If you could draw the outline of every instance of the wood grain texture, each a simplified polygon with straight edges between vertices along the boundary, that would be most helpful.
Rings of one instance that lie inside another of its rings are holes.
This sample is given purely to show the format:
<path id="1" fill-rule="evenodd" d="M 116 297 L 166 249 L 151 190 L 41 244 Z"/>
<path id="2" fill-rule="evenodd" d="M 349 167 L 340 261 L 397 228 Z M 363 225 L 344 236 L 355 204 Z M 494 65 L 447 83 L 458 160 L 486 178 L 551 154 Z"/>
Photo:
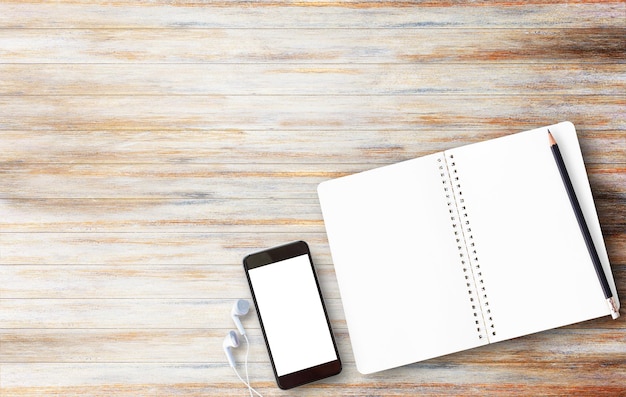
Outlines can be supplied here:
<path id="1" fill-rule="evenodd" d="M 392 95 L 405 96 L 454 95 L 549 96 L 537 91 L 537 87 L 550 84 L 549 95 L 620 95 L 626 90 L 626 80 L 619 76 L 624 66 L 610 63 L 594 64 L 570 64 L 565 68 L 556 68 L 553 64 L 533 63 L 526 66 L 526 73 L 516 76 L 519 64 L 489 64 L 489 73 L 485 74 L 485 66 L 472 63 L 448 63 L 443 71 L 441 65 L 432 63 L 360 64 L 307 65 L 289 63 L 179 64 L 147 64 L 139 68 L 130 68 L 124 64 L 79 64 L 68 69 L 67 64 L 0 64 L 0 95 L 97 95 L 101 96 L 160 95 L 176 96 L 229 95 L 313 95 L 317 96 L 340 95 L 387 96 Z M 278 76 L 282 84 L 274 84 Z M 186 75 L 194 75 L 193 80 Z"/>
<path id="2" fill-rule="evenodd" d="M 324 180 L 568 119 L 576 124 L 622 307 L 626 290 L 626 4 L 622 1 L 387 1 L 371 0 L 329 1 L 159 0 L 150 2 L 65 0 L 55 2 L 0 0 L 0 396 L 239 396 L 248 394 L 225 361 L 221 346 L 224 334 L 234 326 L 228 314 L 234 299 L 249 296 L 240 260 L 253 250 L 301 238 L 310 243 L 344 363 L 343 374 L 287 393 L 276 388 L 255 314 L 243 318 L 251 338 L 250 381 L 264 396 L 461 395 L 626 395 L 626 315 L 617 320 L 602 318 L 366 376 L 356 370 L 315 188 Z M 243 363 L 245 350 L 238 349 L 235 357 Z"/>
<path id="3" fill-rule="evenodd" d="M 449 1 L 402 1 L 358 0 L 321 2 L 317 0 L 260 1 L 234 0 L 218 1 L 200 0 L 154 1 L 137 5 L 135 1 L 83 0 L 64 0 L 55 4 L 44 1 L 5 0 L 0 5 L 0 25 L 9 28 L 206 28 L 402 28 L 440 27 L 447 28 L 470 27 L 481 28 L 516 27 L 539 28 L 573 28 L 624 27 L 624 3 L 620 1 L 581 1 L 565 2 L 560 0 L 511 1 L 507 0 L 473 2 L 469 7 L 463 0 Z"/>
<path id="4" fill-rule="evenodd" d="M 262 63 L 291 62 L 305 64 L 365 63 L 468 62 L 487 64 L 496 61 L 507 63 L 532 63 L 536 62 L 563 63 L 571 62 L 596 63 L 623 61 L 626 50 L 621 44 L 626 28 L 615 27 L 601 28 L 581 28 L 532 30 L 516 28 L 490 30 L 479 28 L 440 29 L 427 28 L 379 29 L 356 28 L 352 29 L 294 29 L 190 29 L 186 28 L 140 29 L 45 29 L 45 40 L 42 36 L 42 29 L 0 29 L 0 42 L 11 42 L 0 50 L 0 55 L 7 64 L 16 61 L 32 63 L 192 63 L 199 62 L 222 63 Z"/>

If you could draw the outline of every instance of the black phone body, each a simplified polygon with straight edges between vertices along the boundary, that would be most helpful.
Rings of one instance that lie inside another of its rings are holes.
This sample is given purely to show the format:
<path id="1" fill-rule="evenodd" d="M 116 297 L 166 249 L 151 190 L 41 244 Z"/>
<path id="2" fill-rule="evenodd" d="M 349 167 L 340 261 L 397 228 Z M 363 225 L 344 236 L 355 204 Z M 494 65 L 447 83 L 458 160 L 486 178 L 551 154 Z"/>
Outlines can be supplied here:
<path id="1" fill-rule="evenodd" d="M 308 246 L 304 241 L 297 241 L 251 254 L 244 258 L 243 263 L 260 324 L 278 386 L 282 389 L 288 389 L 341 373 L 342 366 Z"/>

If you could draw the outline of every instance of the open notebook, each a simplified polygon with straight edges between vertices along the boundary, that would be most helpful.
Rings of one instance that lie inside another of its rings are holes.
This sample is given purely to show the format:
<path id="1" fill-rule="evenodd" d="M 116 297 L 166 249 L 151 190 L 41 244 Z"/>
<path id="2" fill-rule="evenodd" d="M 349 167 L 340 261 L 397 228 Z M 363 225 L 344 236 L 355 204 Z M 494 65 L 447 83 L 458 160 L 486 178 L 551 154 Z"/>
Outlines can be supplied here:
<path id="1" fill-rule="evenodd" d="M 321 183 L 318 192 L 357 368 L 362 373 L 371 373 L 467 349 L 610 314 L 607 304 L 550 148 L 546 127 L 449 150 Z M 614 282 L 574 126 L 567 122 L 548 127 L 558 142 L 609 283 L 617 301 Z"/>

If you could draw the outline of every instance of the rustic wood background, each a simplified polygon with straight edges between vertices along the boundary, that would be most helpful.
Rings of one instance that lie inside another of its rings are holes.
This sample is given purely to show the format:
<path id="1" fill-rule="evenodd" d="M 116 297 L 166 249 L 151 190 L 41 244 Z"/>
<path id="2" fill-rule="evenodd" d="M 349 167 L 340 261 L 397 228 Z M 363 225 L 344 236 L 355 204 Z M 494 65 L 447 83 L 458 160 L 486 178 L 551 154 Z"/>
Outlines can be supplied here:
<path id="1" fill-rule="evenodd" d="M 317 264 L 345 368 L 339 376 L 285 393 L 276 388 L 255 314 L 242 319 L 251 336 L 250 380 L 265 396 L 544 394 L 626 395 L 626 314 L 616 321 L 603 318 L 367 376 L 360 375 L 355 368 L 316 193 L 316 186 L 322 180 L 568 119 L 576 124 L 623 307 L 626 303 L 626 4 L 621 1 L 374 1 L 248 1 L 156 0 L 142 3 L 126 0 L 0 1 L 0 395 L 5 396 L 248 395 L 227 364 L 221 346 L 225 333 L 234 326 L 228 314 L 235 298 L 250 297 L 241 264 L 242 257 L 253 250 L 297 239 L 308 240 Z M 243 348 L 235 353 L 243 362 Z"/>

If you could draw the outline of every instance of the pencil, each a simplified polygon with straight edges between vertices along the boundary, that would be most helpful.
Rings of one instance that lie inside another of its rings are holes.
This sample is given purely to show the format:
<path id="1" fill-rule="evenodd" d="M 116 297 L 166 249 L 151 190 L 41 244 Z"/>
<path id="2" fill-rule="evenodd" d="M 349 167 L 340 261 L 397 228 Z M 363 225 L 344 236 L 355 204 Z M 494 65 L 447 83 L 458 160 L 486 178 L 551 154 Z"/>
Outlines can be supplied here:
<path id="1" fill-rule="evenodd" d="M 548 129 L 549 141 L 553 155 L 566 190 L 588 250 L 590 256 L 613 319 L 619 318 L 620 314 L 612 292 L 610 288 L 599 258 L 594 244 L 578 200 L 575 193 L 568 173 L 557 143 L 550 131 Z"/>

